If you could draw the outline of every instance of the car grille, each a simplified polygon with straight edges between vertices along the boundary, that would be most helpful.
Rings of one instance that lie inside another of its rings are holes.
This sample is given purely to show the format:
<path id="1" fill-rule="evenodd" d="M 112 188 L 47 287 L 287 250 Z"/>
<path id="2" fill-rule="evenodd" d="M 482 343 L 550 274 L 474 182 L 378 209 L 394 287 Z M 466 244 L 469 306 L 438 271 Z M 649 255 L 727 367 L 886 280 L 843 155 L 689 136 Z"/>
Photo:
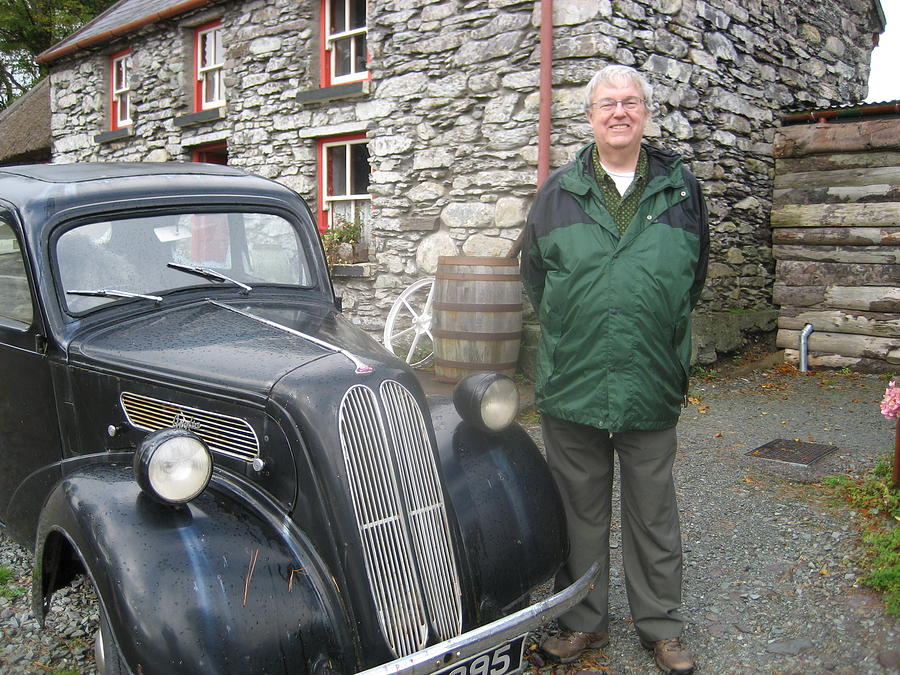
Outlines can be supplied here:
<path id="1" fill-rule="evenodd" d="M 396 381 L 386 381 L 381 385 L 380 397 L 369 387 L 357 384 L 347 392 L 341 406 L 339 419 L 341 443 L 358 527 L 362 539 L 367 576 L 385 639 L 397 658 L 424 648 L 428 639 L 428 618 L 442 641 L 461 632 L 461 596 L 457 569 L 450 540 L 449 528 L 435 460 L 422 413 L 411 393 Z"/>
<path id="2" fill-rule="evenodd" d="M 168 402 L 137 394 L 123 392 L 120 397 L 122 407 L 128 421 L 133 427 L 151 432 L 166 428 L 180 428 L 193 432 L 203 440 L 212 451 L 247 461 L 251 461 L 259 455 L 259 443 L 255 431 L 245 420 L 238 418 Z"/>

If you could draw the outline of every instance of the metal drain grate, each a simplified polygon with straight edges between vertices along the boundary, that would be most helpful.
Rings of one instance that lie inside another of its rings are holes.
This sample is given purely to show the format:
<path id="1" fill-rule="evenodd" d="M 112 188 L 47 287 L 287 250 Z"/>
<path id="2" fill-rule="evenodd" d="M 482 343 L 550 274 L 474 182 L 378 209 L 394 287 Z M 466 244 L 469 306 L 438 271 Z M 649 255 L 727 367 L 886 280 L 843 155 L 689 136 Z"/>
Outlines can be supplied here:
<path id="1" fill-rule="evenodd" d="M 796 465 L 807 466 L 819 460 L 838 449 L 837 446 L 780 439 L 775 439 L 747 453 L 749 456 Z"/>

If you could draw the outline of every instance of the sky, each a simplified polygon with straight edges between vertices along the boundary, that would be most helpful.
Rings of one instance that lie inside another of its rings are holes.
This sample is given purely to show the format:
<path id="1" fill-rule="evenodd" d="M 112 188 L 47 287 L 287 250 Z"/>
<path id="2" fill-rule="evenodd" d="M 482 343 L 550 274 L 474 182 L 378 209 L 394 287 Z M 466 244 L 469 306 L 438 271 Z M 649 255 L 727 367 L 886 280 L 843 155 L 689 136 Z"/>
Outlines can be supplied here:
<path id="1" fill-rule="evenodd" d="M 882 102 L 900 99 L 900 0 L 880 0 L 886 17 L 886 31 L 880 35 L 879 45 L 873 50 L 869 83 L 869 91 L 866 102 Z"/>

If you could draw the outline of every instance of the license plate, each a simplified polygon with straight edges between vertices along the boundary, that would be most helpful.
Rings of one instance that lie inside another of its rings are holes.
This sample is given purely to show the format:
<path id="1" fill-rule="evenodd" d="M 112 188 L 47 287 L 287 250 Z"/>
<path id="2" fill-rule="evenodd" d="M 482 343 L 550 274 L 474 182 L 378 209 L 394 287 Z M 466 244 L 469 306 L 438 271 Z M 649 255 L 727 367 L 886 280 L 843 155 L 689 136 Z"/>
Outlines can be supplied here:
<path id="1" fill-rule="evenodd" d="M 431 675 L 504 675 L 518 672 L 522 666 L 522 657 L 524 646 L 525 634 L 457 663 L 435 672 Z"/>

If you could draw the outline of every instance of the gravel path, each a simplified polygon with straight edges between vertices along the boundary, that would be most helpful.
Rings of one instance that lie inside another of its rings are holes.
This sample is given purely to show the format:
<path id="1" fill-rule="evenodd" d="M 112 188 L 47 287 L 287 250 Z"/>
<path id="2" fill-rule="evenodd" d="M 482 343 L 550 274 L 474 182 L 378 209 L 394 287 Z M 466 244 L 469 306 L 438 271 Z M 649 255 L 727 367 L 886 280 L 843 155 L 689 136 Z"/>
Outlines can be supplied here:
<path id="1" fill-rule="evenodd" d="M 900 622 L 886 617 L 877 596 L 857 584 L 857 534 L 853 514 L 827 504 L 814 482 L 825 474 L 865 471 L 893 449 L 893 426 L 877 410 L 886 384 L 879 377 L 823 373 L 804 375 L 777 367 L 771 370 L 732 373 L 728 379 L 691 380 L 692 403 L 681 417 L 676 473 L 685 549 L 685 613 L 690 621 L 684 637 L 697 654 L 698 672 L 715 674 L 742 673 L 796 674 L 825 673 L 900 673 Z M 56 596 L 46 629 L 40 630 L 29 609 L 27 595 L 9 600 L 0 596 L 0 673 L 93 673 L 92 644 L 98 614 L 84 579 Z M 615 529 L 611 578 L 611 646 L 590 652 L 574 667 L 559 670 L 589 670 L 617 673 L 657 673 L 647 652 L 640 648 L 630 627 Z M 746 456 L 749 451 L 777 438 L 835 445 L 838 450 L 806 468 Z M 0 535 L 0 565 L 11 568 L 17 578 L 11 586 L 28 589 L 31 554 Z M 554 670 L 536 663 L 531 672 Z"/>

